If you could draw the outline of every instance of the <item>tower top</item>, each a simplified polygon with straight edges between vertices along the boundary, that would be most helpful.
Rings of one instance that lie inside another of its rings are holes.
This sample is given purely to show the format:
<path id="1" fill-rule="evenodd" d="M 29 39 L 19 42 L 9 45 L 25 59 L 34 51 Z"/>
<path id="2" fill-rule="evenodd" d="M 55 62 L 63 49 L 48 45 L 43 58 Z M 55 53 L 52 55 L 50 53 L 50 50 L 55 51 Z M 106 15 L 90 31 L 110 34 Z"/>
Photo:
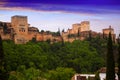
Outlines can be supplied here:
<path id="1" fill-rule="evenodd" d="M 88 21 L 82 21 L 81 24 L 90 24 L 90 22 Z"/>
<path id="2" fill-rule="evenodd" d="M 16 16 L 12 16 L 13 19 L 15 17 L 20 18 L 27 18 L 27 16 L 15 15 Z"/>

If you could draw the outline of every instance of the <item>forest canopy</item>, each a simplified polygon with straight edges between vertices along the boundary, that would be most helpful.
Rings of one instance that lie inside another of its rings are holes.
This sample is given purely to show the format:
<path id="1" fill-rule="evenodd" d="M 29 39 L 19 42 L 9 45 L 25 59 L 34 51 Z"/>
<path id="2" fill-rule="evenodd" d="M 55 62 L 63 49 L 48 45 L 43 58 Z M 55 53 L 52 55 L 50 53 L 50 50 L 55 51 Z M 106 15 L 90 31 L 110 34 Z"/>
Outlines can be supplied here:
<path id="1" fill-rule="evenodd" d="M 102 67 L 105 66 L 105 50 L 106 42 L 103 40 L 102 40 L 95 38 L 90 41 L 84 40 L 86 41 L 82 41 L 76 40 L 73 42 L 72 43 L 66 42 L 64 44 L 60 42 L 55 43 L 51 44 L 47 42 L 29 42 L 26 44 L 14 44 L 14 42 L 10 41 L 3 41 L 3 47 L 5 56 L 7 71 L 11 73 L 10 74 L 9 80 L 11 80 L 15 79 L 20 80 L 20 78 L 24 78 L 26 80 L 33 79 L 35 78 L 41 80 L 45 79 L 50 80 L 58 80 L 57 78 L 61 78 L 60 80 L 70 80 L 72 76 L 76 73 L 93 73 L 95 72 Z M 65 75 L 64 79 L 61 77 Z M 34 75 L 31 74 L 35 73 L 34 74 Z M 34 72 L 31 72 L 32 71 Z M 25 74 L 27 75 L 24 75 Z"/>

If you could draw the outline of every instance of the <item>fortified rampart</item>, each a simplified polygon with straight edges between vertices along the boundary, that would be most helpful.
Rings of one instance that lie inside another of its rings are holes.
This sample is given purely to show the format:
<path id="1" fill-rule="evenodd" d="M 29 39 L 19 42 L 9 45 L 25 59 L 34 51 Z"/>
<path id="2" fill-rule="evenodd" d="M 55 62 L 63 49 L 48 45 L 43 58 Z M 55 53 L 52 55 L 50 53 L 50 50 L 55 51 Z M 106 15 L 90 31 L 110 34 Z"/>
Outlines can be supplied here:
<path id="1" fill-rule="evenodd" d="M 57 42 L 64 40 L 64 42 L 73 42 L 75 40 L 85 40 L 87 38 L 91 37 L 95 37 L 100 36 L 98 37 L 104 38 L 108 37 L 109 32 L 111 32 L 112 36 L 112 39 L 115 40 L 116 34 L 115 36 L 114 29 L 110 27 L 112 26 L 108 27 L 110 28 L 103 29 L 103 33 L 98 33 L 91 30 L 90 29 L 90 22 L 88 21 L 82 21 L 81 23 L 77 23 L 72 25 L 72 29 L 69 29 L 65 32 L 59 33 L 62 35 L 60 35 L 57 33 L 57 36 L 54 36 L 56 34 L 54 31 L 54 35 L 50 31 L 48 32 L 43 31 L 39 32 L 38 28 L 34 27 L 30 27 L 30 24 L 28 24 L 28 20 L 27 16 L 21 16 L 15 15 L 17 16 L 12 16 L 11 19 L 11 23 L 9 22 L 0 22 L 0 35 L 1 35 L 3 40 L 15 40 L 13 41 L 17 44 L 24 44 L 29 41 L 33 39 L 33 38 L 37 41 L 46 41 L 48 40 L 52 42 L 50 43 Z"/>

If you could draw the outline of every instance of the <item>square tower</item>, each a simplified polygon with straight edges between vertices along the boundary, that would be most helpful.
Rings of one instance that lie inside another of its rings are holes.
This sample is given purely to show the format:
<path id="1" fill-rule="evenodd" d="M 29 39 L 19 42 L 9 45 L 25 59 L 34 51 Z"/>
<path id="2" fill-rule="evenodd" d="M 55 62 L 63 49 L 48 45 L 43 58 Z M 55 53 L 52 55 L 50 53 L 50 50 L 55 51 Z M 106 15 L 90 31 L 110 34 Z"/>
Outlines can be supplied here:
<path id="1" fill-rule="evenodd" d="M 27 41 L 28 29 L 28 25 L 27 16 L 21 16 L 15 15 L 17 16 L 13 16 L 11 19 L 11 23 L 12 27 L 14 30 L 14 40 L 16 44 L 23 44 L 27 42 L 28 40 Z"/>
<path id="2" fill-rule="evenodd" d="M 107 35 L 109 35 L 110 31 L 112 35 L 113 33 L 114 35 L 114 30 L 110 25 L 109 28 L 103 29 L 103 33 Z"/>
<path id="3" fill-rule="evenodd" d="M 90 31 L 90 22 L 88 21 L 82 21 L 81 24 L 80 30 L 81 32 L 84 31 Z"/>
<path id="4" fill-rule="evenodd" d="M 72 25 L 73 28 L 72 29 L 74 34 L 77 34 L 79 29 L 81 25 L 82 24 L 77 23 Z"/>
<path id="5" fill-rule="evenodd" d="M 111 32 L 112 40 L 115 41 L 117 40 L 115 40 L 116 38 L 116 33 L 115 35 L 114 30 L 110 25 L 109 28 L 103 29 L 103 36 L 104 38 L 108 38 L 109 36 L 110 31 Z"/>

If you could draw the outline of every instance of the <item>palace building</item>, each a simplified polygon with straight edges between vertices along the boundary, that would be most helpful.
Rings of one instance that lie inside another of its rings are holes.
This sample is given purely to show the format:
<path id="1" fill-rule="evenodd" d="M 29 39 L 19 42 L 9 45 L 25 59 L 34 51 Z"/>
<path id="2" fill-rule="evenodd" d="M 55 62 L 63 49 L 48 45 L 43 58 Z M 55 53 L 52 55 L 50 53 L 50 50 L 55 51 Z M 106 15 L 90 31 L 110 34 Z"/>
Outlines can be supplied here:
<path id="1" fill-rule="evenodd" d="M 45 41 L 49 40 L 52 42 L 50 43 L 57 42 L 64 40 L 64 42 L 68 42 L 66 41 L 73 42 L 75 40 L 86 40 L 84 39 L 91 37 L 89 36 L 94 37 L 101 36 L 99 37 L 104 38 L 108 37 L 109 32 L 111 32 L 113 40 L 115 40 L 115 36 L 114 29 L 110 26 L 109 28 L 103 29 L 103 33 L 98 33 L 94 31 L 90 30 L 90 22 L 88 21 L 82 21 L 81 23 L 77 23 L 72 25 L 72 29 L 69 29 L 65 32 L 60 33 L 60 35 L 55 35 L 55 32 L 52 33 L 52 32 L 45 31 L 41 32 L 35 27 L 31 27 L 29 23 L 28 25 L 28 20 L 27 16 L 23 16 L 17 15 L 11 17 L 11 22 L 0 22 L 0 34 L 3 40 L 12 40 L 16 43 L 14 44 L 24 44 L 28 42 L 33 39 L 35 39 L 37 41 Z"/>

